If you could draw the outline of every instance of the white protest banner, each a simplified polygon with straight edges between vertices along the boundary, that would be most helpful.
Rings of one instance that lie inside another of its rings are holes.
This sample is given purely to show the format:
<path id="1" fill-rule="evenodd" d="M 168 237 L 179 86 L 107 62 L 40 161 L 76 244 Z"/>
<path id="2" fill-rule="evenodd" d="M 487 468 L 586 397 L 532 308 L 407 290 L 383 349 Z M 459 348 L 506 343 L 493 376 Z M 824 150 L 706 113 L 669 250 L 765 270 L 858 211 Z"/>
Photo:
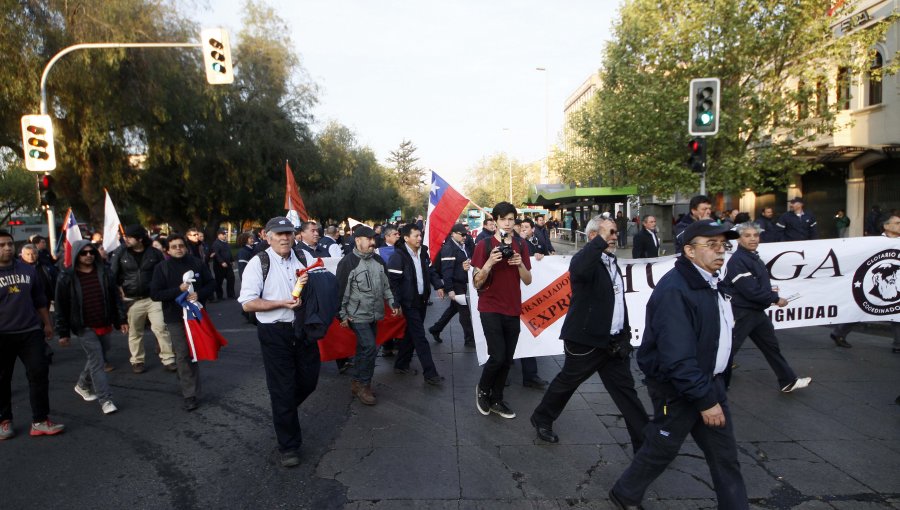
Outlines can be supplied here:
<path id="1" fill-rule="evenodd" d="M 865 237 L 761 244 L 758 251 L 769 272 L 773 286 L 779 287 L 779 294 L 790 301 L 786 307 L 770 307 L 767 311 L 776 329 L 868 321 L 900 321 L 900 240 L 883 237 Z M 563 354 L 559 335 L 570 298 L 567 273 L 570 256 L 549 256 L 540 261 L 532 260 L 532 285 L 522 287 L 523 312 L 519 342 L 515 358 Z M 629 320 L 632 330 L 632 344 L 639 345 L 644 322 L 647 302 L 656 284 L 674 265 L 675 255 L 651 259 L 619 259 L 625 283 Z M 487 361 L 487 350 L 477 308 L 477 292 L 469 291 L 479 363 Z"/>

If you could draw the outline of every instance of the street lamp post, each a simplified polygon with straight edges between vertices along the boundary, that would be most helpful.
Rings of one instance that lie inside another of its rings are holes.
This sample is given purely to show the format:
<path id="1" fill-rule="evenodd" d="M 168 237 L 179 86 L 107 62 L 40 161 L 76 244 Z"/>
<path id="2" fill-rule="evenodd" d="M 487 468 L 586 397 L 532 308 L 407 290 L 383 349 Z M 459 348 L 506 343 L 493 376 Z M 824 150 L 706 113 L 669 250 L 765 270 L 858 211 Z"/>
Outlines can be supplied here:
<path id="1" fill-rule="evenodd" d="M 535 70 L 544 73 L 545 79 L 545 100 L 544 104 L 545 128 L 544 138 L 545 156 L 544 164 L 542 167 L 542 181 L 548 177 L 549 171 L 549 156 L 550 152 L 549 141 L 549 73 L 547 67 L 536 67 Z"/>
<path id="2" fill-rule="evenodd" d="M 508 128 L 503 128 L 503 131 L 507 132 L 507 158 L 508 162 L 509 184 L 509 202 L 513 204 L 513 198 L 512 175 L 512 169 L 510 149 L 511 145 L 511 130 Z"/>

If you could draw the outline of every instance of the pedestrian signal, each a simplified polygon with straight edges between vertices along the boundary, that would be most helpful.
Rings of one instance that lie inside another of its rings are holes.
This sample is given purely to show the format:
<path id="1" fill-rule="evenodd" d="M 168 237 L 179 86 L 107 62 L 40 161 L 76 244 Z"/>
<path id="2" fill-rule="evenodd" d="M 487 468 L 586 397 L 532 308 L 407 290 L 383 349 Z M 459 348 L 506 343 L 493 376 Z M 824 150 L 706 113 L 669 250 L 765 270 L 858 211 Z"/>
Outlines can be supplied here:
<path id="1" fill-rule="evenodd" d="M 698 137 L 691 140 L 688 145 L 689 153 L 689 157 L 687 163 L 688 167 L 695 173 L 704 173 L 706 170 L 706 139 Z"/>
<path id="2" fill-rule="evenodd" d="M 56 195 L 52 189 L 53 179 L 48 173 L 39 177 L 38 182 L 40 201 L 40 205 L 43 207 L 47 207 L 52 206 L 56 199 Z"/>

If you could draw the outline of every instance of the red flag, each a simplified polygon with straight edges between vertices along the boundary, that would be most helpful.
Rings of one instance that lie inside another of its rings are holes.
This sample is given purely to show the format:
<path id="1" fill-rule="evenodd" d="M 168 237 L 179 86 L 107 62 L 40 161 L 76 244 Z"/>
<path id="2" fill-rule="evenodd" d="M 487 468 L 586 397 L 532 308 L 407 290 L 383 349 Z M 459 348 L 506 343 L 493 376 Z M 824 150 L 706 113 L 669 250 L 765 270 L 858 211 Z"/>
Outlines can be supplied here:
<path id="1" fill-rule="evenodd" d="M 82 240 L 81 233 L 71 208 L 69 208 L 63 224 L 64 242 L 64 267 L 71 267 L 74 262 L 72 259 L 72 247 L 75 242 Z"/>
<path id="2" fill-rule="evenodd" d="M 299 193 L 297 185 L 295 181 L 293 173 L 288 163 L 286 161 L 286 184 L 285 203 L 284 208 L 289 211 L 296 211 L 300 219 L 307 222 L 309 218 L 305 205 Z"/>
<path id="3" fill-rule="evenodd" d="M 188 344 L 192 354 L 193 361 L 202 360 L 214 360 L 218 359 L 218 353 L 220 348 L 227 345 L 227 341 L 218 331 L 213 324 L 207 313 L 205 308 L 200 308 L 201 318 L 199 319 L 185 317 L 183 318 Z"/>
<path id="4" fill-rule="evenodd" d="M 431 261 L 433 264 L 439 254 L 441 247 L 460 215 L 468 204 L 470 200 L 453 188 L 445 181 L 432 171 L 432 176 L 427 221 L 424 236 L 424 242 L 429 248 Z"/>
<path id="5" fill-rule="evenodd" d="M 346 328 L 341 327 L 338 320 L 334 319 L 325 336 L 318 341 L 321 361 L 327 361 L 351 357 L 355 356 L 357 343 L 355 332 L 350 327 Z M 389 307 L 385 304 L 385 318 L 377 323 L 376 345 L 380 345 L 391 338 L 404 338 L 406 322 L 403 316 L 394 317 Z"/>

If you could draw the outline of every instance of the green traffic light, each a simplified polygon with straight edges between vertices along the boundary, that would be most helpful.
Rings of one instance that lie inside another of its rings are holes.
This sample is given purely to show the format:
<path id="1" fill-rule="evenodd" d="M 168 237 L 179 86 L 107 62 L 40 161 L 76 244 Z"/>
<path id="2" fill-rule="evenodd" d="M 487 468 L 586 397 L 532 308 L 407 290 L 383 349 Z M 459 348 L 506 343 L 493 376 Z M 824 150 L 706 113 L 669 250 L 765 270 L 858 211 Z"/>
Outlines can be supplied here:
<path id="1" fill-rule="evenodd" d="M 33 149 L 28 152 L 28 155 L 32 158 L 36 159 L 47 160 L 49 157 L 47 153 L 36 149 Z"/>
<path id="2" fill-rule="evenodd" d="M 713 113 L 709 112 L 702 112 L 698 117 L 696 122 L 700 125 L 708 125 L 712 123 L 714 119 Z"/>
<path id="3" fill-rule="evenodd" d="M 211 66 L 214 71 L 224 74 L 226 74 L 226 70 L 225 66 L 220 63 L 216 62 L 213 62 Z"/>

